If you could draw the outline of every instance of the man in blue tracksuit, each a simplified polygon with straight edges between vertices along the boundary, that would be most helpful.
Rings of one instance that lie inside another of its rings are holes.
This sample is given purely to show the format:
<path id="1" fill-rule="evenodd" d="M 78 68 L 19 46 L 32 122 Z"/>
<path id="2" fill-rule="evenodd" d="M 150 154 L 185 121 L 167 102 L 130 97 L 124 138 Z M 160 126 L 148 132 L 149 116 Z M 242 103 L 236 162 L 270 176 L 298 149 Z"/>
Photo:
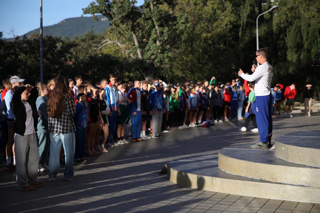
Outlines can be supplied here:
<path id="1" fill-rule="evenodd" d="M 252 65 L 253 74 L 251 75 L 244 74 L 244 72 L 240 69 L 238 73 L 243 79 L 251 82 L 255 80 L 255 93 L 256 97 L 255 108 L 255 112 L 257 124 L 260 136 L 260 141 L 251 147 L 257 149 L 266 149 L 271 147 L 272 127 L 272 116 L 271 112 L 272 104 L 271 88 L 271 84 L 273 73 L 273 69 L 271 65 L 267 61 L 267 51 L 264 49 L 260 49 L 256 51 L 256 59 L 260 66 L 256 67 L 256 65 Z"/>
<path id="2" fill-rule="evenodd" d="M 106 92 L 105 100 L 106 100 L 108 105 L 110 108 L 112 114 L 109 120 L 109 133 L 111 141 L 111 143 L 114 141 L 116 133 L 117 125 L 117 117 L 119 109 L 119 96 L 117 87 L 116 82 L 117 84 L 117 79 L 115 75 L 111 74 L 110 77 L 110 81 L 109 85 L 104 88 Z"/>
<path id="3" fill-rule="evenodd" d="M 137 142 L 142 140 L 140 137 L 141 130 L 142 124 L 142 104 L 141 100 L 142 94 L 140 89 L 141 85 L 141 82 L 137 80 L 135 81 L 134 82 L 134 87 L 130 89 L 127 95 L 130 101 L 128 105 L 131 117 L 132 133 L 132 140 L 133 142 Z"/>

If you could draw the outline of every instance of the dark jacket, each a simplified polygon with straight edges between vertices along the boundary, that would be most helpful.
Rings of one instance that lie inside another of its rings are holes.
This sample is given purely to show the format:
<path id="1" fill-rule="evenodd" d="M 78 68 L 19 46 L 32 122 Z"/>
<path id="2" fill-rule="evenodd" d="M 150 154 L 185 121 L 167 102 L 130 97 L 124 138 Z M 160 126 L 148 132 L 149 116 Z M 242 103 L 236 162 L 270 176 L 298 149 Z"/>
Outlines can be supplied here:
<path id="1" fill-rule="evenodd" d="M 21 100 L 21 96 L 22 92 L 27 88 L 23 86 L 20 86 L 15 92 L 12 99 L 11 106 L 12 111 L 16 118 L 14 126 L 14 133 L 16 133 L 23 136 L 25 132 L 26 128 L 25 124 L 27 117 L 26 113 L 26 109 L 22 101 Z M 36 104 L 36 100 L 38 96 L 38 92 L 37 88 L 32 88 L 31 93 L 27 102 L 29 103 L 32 109 L 32 112 L 34 121 L 34 125 L 35 131 L 37 131 L 38 113 L 37 115 Z"/>

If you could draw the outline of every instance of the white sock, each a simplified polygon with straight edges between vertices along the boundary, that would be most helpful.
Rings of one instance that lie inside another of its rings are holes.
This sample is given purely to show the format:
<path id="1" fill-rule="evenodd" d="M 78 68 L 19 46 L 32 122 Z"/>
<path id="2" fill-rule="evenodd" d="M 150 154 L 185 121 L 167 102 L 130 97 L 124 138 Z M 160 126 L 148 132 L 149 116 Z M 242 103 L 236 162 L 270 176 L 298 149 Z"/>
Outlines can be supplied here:
<path id="1" fill-rule="evenodd" d="M 11 159 L 11 157 L 7 157 L 6 159 L 6 163 L 7 167 L 11 162 L 12 157 Z"/>
<path id="2" fill-rule="evenodd" d="M 16 165 L 16 159 L 14 155 L 13 160 L 13 164 Z"/>

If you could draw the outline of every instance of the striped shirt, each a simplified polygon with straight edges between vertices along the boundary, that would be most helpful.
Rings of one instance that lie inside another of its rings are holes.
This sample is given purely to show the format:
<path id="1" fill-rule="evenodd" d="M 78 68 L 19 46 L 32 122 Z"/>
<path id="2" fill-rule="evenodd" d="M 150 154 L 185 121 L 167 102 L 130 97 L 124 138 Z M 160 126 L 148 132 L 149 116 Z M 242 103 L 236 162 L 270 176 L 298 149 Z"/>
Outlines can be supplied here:
<path id="1" fill-rule="evenodd" d="M 64 110 L 62 116 L 59 118 L 51 118 L 49 115 L 48 124 L 48 128 L 50 133 L 59 133 L 64 134 L 77 131 L 76 130 L 75 125 L 73 118 L 76 112 L 76 108 L 73 102 L 73 99 L 70 94 L 65 94 L 64 97 Z"/>

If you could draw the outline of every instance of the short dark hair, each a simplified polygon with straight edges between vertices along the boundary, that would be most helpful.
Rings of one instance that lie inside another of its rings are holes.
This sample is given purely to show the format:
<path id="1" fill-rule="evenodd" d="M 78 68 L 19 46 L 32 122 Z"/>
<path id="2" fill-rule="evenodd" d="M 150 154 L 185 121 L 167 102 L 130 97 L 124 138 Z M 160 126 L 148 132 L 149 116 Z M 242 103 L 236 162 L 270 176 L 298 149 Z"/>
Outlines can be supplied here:
<path id="1" fill-rule="evenodd" d="M 114 74 L 110 74 L 109 78 L 110 76 L 110 80 L 112 78 L 116 78 L 118 77 Z"/>
<path id="2" fill-rule="evenodd" d="M 265 58 L 267 58 L 267 54 L 268 54 L 267 50 L 263 48 L 260 49 L 256 51 L 258 53 Z"/>
<path id="3" fill-rule="evenodd" d="M 75 78 L 76 81 L 79 79 L 83 80 L 82 76 L 80 75 L 76 75 Z"/>

